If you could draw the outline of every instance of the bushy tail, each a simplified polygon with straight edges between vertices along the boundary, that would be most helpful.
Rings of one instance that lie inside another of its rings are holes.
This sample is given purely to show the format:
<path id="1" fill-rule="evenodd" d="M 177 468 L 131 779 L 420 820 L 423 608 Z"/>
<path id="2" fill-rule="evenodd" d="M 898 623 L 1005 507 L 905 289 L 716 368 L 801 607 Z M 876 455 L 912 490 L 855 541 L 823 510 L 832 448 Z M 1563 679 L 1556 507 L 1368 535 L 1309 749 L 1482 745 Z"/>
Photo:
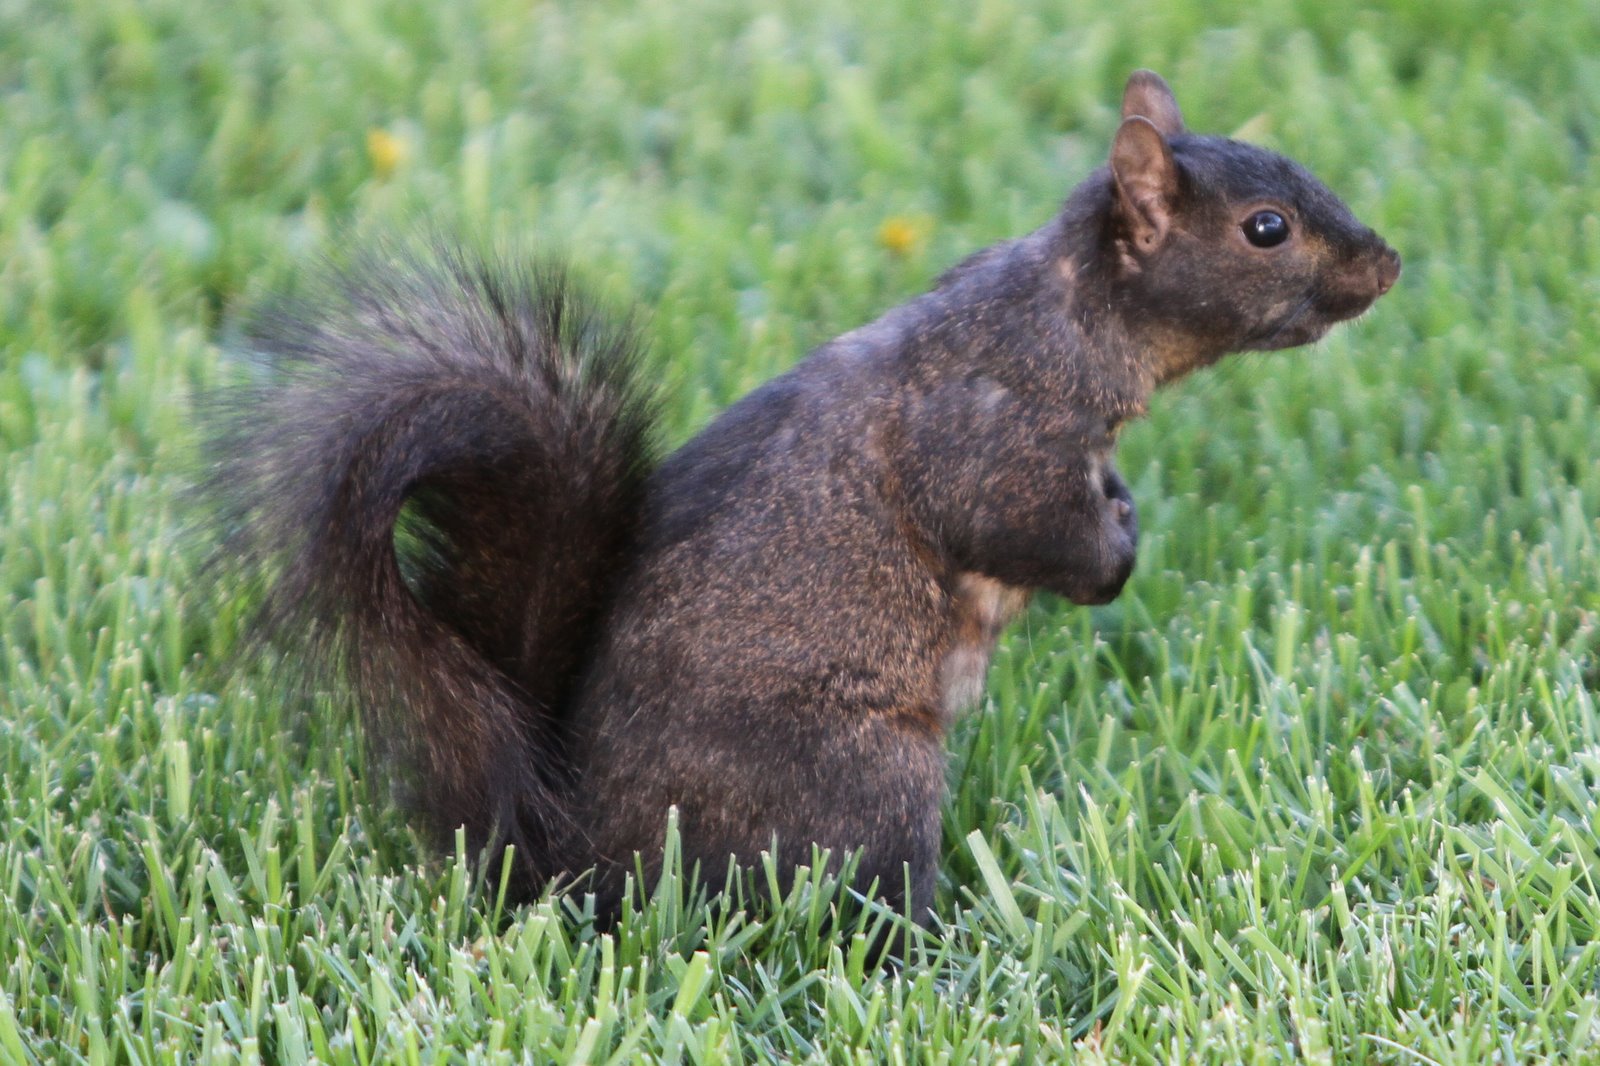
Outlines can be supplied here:
<path id="1" fill-rule="evenodd" d="M 562 870 L 570 826 L 562 716 L 629 552 L 652 455 L 653 402 L 639 378 L 635 331 L 597 316 L 553 268 L 518 268 L 451 253 L 372 253 L 327 278 L 312 297 L 286 300 L 257 318 L 249 346 L 266 358 L 265 380 L 224 392 L 210 405 L 206 487 L 220 525 L 218 560 L 223 570 L 257 586 L 261 605 L 252 636 L 280 651 L 280 668 L 303 672 L 302 680 L 354 694 L 369 741 L 400 775 L 403 796 L 423 824 L 445 838 L 463 824 L 475 848 L 515 844 L 525 890 Z"/>

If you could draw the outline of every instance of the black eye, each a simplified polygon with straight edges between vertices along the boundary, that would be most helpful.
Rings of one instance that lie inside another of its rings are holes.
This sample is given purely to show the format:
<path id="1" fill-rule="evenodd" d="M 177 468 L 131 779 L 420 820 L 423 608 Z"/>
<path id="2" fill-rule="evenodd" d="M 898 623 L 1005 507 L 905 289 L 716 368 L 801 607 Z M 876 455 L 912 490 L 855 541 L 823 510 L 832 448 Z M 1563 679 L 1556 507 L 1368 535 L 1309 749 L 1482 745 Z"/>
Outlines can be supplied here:
<path id="1" fill-rule="evenodd" d="M 1274 247 L 1282 243 L 1288 238 L 1290 231 L 1288 222 L 1282 215 L 1274 211 L 1264 210 L 1255 213 L 1243 223 L 1242 228 L 1247 239 L 1253 245 L 1264 248 Z"/>

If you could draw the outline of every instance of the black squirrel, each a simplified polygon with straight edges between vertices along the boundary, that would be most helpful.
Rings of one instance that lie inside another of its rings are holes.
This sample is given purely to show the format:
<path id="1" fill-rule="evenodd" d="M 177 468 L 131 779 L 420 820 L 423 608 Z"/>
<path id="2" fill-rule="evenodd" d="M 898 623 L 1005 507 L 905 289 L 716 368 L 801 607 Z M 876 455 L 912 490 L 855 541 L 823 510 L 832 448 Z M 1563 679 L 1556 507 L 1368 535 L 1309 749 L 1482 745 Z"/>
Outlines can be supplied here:
<path id="1" fill-rule="evenodd" d="M 261 589 L 260 634 L 285 651 L 284 665 L 355 694 L 369 742 L 387 755 L 419 820 L 445 838 L 463 825 L 472 845 L 496 857 L 511 844 L 519 895 L 593 868 L 602 912 L 616 908 L 626 872 L 658 863 L 669 807 L 677 807 L 684 859 L 719 878 L 731 855 L 748 863 L 776 844 L 788 860 L 859 851 L 858 884 L 923 916 L 932 902 L 946 768 L 943 737 L 953 714 L 979 694 L 995 637 L 1038 588 L 1090 605 L 1114 599 L 1135 566 L 1135 506 L 1111 459 L 1120 424 L 1144 414 L 1152 389 L 1235 351 L 1301 346 L 1366 309 L 1398 279 L 1400 257 L 1300 165 L 1259 147 L 1187 132 L 1169 86 L 1146 70 L 1129 78 L 1109 163 L 1089 176 L 1042 229 L 971 255 L 925 294 L 830 342 L 732 406 L 668 459 L 654 461 L 652 398 L 638 367 L 635 330 L 595 313 L 556 271 L 506 266 L 459 253 L 359 261 L 314 300 L 286 303 L 260 317 L 250 342 L 278 368 L 273 380 L 230 392 L 208 442 L 222 561 Z"/>

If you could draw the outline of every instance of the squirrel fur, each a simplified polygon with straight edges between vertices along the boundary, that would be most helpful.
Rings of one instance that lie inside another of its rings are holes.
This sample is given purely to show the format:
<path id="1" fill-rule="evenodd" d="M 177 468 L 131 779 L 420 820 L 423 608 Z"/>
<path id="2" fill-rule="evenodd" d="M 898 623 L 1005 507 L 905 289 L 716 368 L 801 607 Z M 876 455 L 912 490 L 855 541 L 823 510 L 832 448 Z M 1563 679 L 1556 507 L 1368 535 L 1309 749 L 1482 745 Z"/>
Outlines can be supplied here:
<path id="1" fill-rule="evenodd" d="M 1090 605 L 1114 599 L 1134 568 L 1138 520 L 1112 458 L 1118 427 L 1145 413 L 1152 390 L 1230 352 L 1304 345 L 1365 310 L 1399 277 L 1399 256 L 1302 167 L 1260 147 L 1188 132 L 1167 83 L 1143 70 L 1129 78 L 1111 156 L 1041 229 L 970 256 L 925 294 L 834 340 L 733 405 L 673 455 L 656 462 L 651 394 L 638 365 L 636 331 L 597 314 L 555 270 L 520 269 L 463 255 L 360 260 L 316 299 L 282 304 L 259 319 L 250 341 L 276 368 L 270 380 L 227 393 L 208 444 L 223 563 L 259 589 L 259 635 L 316 684 L 352 692 L 366 729 L 419 821 L 445 839 L 463 825 L 471 845 L 495 857 L 512 844 L 519 895 L 593 869 L 602 911 L 617 907 L 626 872 L 659 864 L 668 808 L 677 807 L 683 857 L 711 876 L 776 846 L 788 861 L 858 853 L 857 883 L 922 916 L 933 901 L 946 767 L 943 739 L 953 714 L 978 697 L 994 640 L 1035 589 Z"/>

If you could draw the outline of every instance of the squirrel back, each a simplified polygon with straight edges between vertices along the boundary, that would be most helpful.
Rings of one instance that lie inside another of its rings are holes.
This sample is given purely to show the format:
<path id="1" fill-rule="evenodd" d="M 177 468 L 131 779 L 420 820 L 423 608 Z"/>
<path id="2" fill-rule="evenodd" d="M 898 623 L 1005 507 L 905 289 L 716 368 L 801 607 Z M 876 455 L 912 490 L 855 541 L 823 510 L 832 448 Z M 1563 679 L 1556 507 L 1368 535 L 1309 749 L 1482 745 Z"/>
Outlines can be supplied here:
<path id="1" fill-rule="evenodd" d="M 1112 460 L 1119 426 L 1144 413 L 1153 389 L 1233 352 L 1303 345 L 1368 308 L 1399 277 L 1399 256 L 1302 167 L 1264 149 L 1188 132 L 1166 83 L 1143 71 L 1130 77 L 1108 164 L 1088 177 L 1044 227 L 971 256 L 924 294 L 828 344 L 729 408 L 673 456 L 652 466 L 650 414 L 628 331 L 607 328 L 550 275 L 523 277 L 447 255 L 439 268 L 408 260 L 345 273 L 326 304 L 272 313 L 254 343 L 277 359 L 280 379 L 235 395 L 216 438 L 212 490 L 223 502 L 224 556 L 265 587 L 261 631 L 330 683 L 348 682 L 363 710 L 368 739 L 393 755 L 425 821 L 443 833 L 465 824 L 474 846 L 517 845 L 522 892 L 594 867 L 601 910 L 613 910 L 635 860 L 654 870 L 669 808 L 678 809 L 683 858 L 711 878 L 774 847 L 786 863 L 857 852 L 860 886 L 925 915 L 936 879 L 948 721 L 977 694 L 996 635 L 1036 589 L 1089 605 L 1114 599 L 1134 569 L 1138 532 L 1134 503 Z"/>
<path id="2" fill-rule="evenodd" d="M 207 493 L 217 504 L 218 562 L 256 589 L 260 604 L 250 638 L 280 648 L 302 683 L 353 691 L 368 743 L 385 756 L 413 813 L 443 840 L 463 825 L 474 849 L 514 843 L 521 882 L 535 885 L 572 864 L 564 712 L 630 550 L 646 475 L 653 464 L 653 402 L 640 377 L 636 332 L 598 312 L 555 266 L 521 267 L 442 250 L 369 253 L 255 317 L 246 346 L 263 360 L 264 379 L 219 395 L 209 420 Z"/>

